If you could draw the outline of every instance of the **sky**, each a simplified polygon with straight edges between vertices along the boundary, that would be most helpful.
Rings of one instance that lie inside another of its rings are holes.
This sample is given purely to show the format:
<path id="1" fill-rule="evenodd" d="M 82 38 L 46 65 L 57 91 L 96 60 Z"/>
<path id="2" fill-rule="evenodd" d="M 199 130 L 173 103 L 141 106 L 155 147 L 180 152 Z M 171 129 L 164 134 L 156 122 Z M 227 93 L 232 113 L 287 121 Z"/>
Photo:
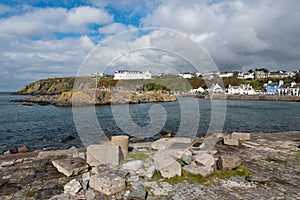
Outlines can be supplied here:
<path id="1" fill-rule="evenodd" d="M 246 71 L 250 69 L 263 67 L 273 70 L 300 70 L 300 2 L 296 0 L 191 0 L 187 1 L 177 0 L 66 0 L 59 1 L 40 0 L 0 0 L 0 91 L 17 91 L 24 85 L 44 78 L 74 76 L 78 73 L 81 66 L 89 62 L 92 58 L 86 59 L 91 52 L 98 52 L 97 59 L 106 63 L 112 63 L 116 66 L 135 61 L 136 65 L 146 65 L 151 63 L 163 71 L 167 71 L 171 64 L 184 65 L 188 61 L 177 55 L 181 48 L 192 55 L 184 54 L 191 59 L 206 52 L 206 62 L 210 57 L 220 71 Z M 135 29 L 144 29 L 149 27 L 169 29 L 169 36 L 162 36 L 156 31 L 146 31 L 136 34 Z M 189 40 L 203 48 L 201 52 L 187 46 Z M 154 46 L 163 48 L 156 51 L 144 49 L 158 42 L 165 44 Z M 87 73 L 99 71 L 95 68 L 81 71 Z M 176 31 L 185 40 L 180 40 L 173 35 Z M 102 49 L 95 51 L 95 47 L 102 45 Z M 117 35 L 125 30 L 125 34 Z"/>

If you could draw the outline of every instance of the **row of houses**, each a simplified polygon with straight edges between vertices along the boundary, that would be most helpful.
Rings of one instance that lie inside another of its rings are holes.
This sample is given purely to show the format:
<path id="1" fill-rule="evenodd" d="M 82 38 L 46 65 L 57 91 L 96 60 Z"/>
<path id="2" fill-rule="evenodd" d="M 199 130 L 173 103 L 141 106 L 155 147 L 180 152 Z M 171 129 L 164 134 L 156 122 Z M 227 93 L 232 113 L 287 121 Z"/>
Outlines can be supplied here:
<path id="1" fill-rule="evenodd" d="M 260 94 L 275 95 L 296 96 L 300 96 L 300 83 L 294 83 L 296 82 L 288 83 L 284 84 L 283 81 L 278 82 L 275 83 L 271 81 L 270 81 L 264 85 L 265 89 L 264 91 L 257 91 L 249 84 L 242 84 L 239 86 L 233 86 L 229 85 L 228 88 L 222 88 L 218 83 L 214 84 L 206 90 L 201 87 L 200 87 L 196 89 L 193 89 L 189 92 L 194 93 L 202 93 L 207 92 L 211 94 L 233 94 L 251 95 Z"/>

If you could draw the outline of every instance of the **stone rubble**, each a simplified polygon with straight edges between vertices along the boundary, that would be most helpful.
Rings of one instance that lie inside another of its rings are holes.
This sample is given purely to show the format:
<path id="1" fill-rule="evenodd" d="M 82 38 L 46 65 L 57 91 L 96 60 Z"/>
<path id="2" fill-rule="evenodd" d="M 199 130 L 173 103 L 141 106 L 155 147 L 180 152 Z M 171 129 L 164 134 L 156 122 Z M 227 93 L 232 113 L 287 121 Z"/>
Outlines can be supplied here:
<path id="1" fill-rule="evenodd" d="M 74 148 L 63 150 L 42 151 L 34 153 L 25 153 L 20 157 L 15 157 L 19 154 L 0 155 L 0 199 L 50 199 L 54 200 L 71 199 L 105 199 L 109 200 L 116 199 L 145 199 L 149 200 L 160 199 L 241 199 L 300 199 L 299 192 L 300 191 L 298 174 L 300 170 L 299 161 L 299 132 L 276 134 L 251 134 L 251 142 L 239 139 L 242 145 L 236 146 L 223 145 L 222 143 L 217 143 L 214 150 L 205 150 L 201 147 L 191 146 L 192 140 L 188 146 L 183 140 L 172 142 L 167 141 L 160 150 L 151 149 L 151 144 L 131 144 L 136 147 L 128 154 L 144 154 L 140 161 L 134 157 L 125 158 L 121 165 L 116 165 L 106 160 L 104 165 L 100 159 L 90 167 L 82 158 L 89 159 L 88 152 Z M 187 172 L 196 177 L 206 177 L 208 182 L 202 184 L 191 183 L 185 180 L 180 182 L 180 176 L 184 176 Z M 215 177 L 214 172 L 223 173 L 236 169 L 235 175 L 227 179 Z M 240 176 L 236 172 L 241 164 L 250 170 L 251 174 L 246 177 Z M 74 163 L 82 163 L 88 169 L 80 170 Z M 233 135 L 219 134 L 220 138 L 229 137 Z M 114 152 L 118 152 L 115 147 L 111 146 Z M 244 146 L 243 144 L 250 145 L 251 147 Z M 68 162 L 69 168 L 65 167 Z"/>

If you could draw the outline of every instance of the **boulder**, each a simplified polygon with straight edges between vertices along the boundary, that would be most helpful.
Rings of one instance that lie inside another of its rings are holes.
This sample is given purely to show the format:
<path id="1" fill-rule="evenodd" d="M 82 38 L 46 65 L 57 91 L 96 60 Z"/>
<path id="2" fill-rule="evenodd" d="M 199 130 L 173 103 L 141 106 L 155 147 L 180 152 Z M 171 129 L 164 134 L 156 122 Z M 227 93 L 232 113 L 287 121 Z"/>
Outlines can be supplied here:
<path id="1" fill-rule="evenodd" d="M 122 153 L 119 147 L 113 144 L 109 143 L 103 143 L 105 144 L 100 144 L 90 145 L 87 149 L 87 163 L 91 166 L 95 166 L 103 164 L 107 164 L 118 165 L 121 157 Z"/>
<path id="2" fill-rule="evenodd" d="M 213 174 L 213 168 L 206 166 L 189 165 L 188 165 L 187 165 L 183 167 L 183 170 L 192 174 L 196 175 L 200 175 L 204 177 L 205 177 L 211 174 L 212 172 Z"/>
<path id="3" fill-rule="evenodd" d="M 210 167 L 214 165 L 215 164 L 215 160 L 213 156 L 209 154 L 205 153 L 201 153 L 203 154 L 198 154 L 193 156 L 193 160 L 195 161 L 197 165 L 202 166 Z"/>
<path id="4" fill-rule="evenodd" d="M 181 176 L 181 165 L 172 157 L 168 155 L 169 154 L 163 151 L 159 151 L 155 154 L 154 159 L 154 161 L 156 169 L 159 171 L 164 178 L 170 178 L 176 176 L 176 175 Z"/>
<path id="5" fill-rule="evenodd" d="M 131 161 L 123 164 L 122 167 L 123 170 L 133 171 L 137 171 L 142 168 L 142 161 L 138 160 L 134 160 L 136 161 Z"/>
<path id="6" fill-rule="evenodd" d="M 227 137 L 225 137 L 223 138 L 223 142 L 225 145 L 234 146 L 238 146 L 239 145 L 239 141 L 240 140 Z"/>
<path id="7" fill-rule="evenodd" d="M 126 186 L 125 179 L 120 177 L 113 173 L 105 173 L 103 174 L 98 174 L 91 176 L 91 178 L 89 184 L 90 187 L 108 196 L 120 192 L 124 190 Z"/>
<path id="8" fill-rule="evenodd" d="M 148 178 L 152 178 L 152 177 L 154 174 L 156 169 L 155 166 L 151 166 L 147 169 L 146 173 L 146 177 Z"/>
<path id="9" fill-rule="evenodd" d="M 75 193 L 78 193 L 82 187 L 80 183 L 75 179 L 73 179 L 64 186 L 64 193 L 66 194 L 70 194 L 74 196 L 77 194 Z"/>
<path id="10" fill-rule="evenodd" d="M 172 138 L 162 138 L 156 141 L 155 141 L 151 144 L 151 148 L 155 150 L 162 150 L 167 148 L 167 146 L 169 146 L 173 143 L 190 143 L 193 141 L 189 138 L 185 137 L 176 137 Z"/>
<path id="11" fill-rule="evenodd" d="M 249 133 L 242 133 L 238 132 L 234 132 L 231 134 L 231 138 L 233 139 L 237 139 L 241 141 L 249 141 L 251 137 L 251 134 Z"/>
<path id="12" fill-rule="evenodd" d="M 25 153 L 29 151 L 27 150 L 29 150 L 27 146 L 21 146 L 23 147 L 19 147 L 18 150 L 19 153 Z"/>
<path id="13" fill-rule="evenodd" d="M 146 199 L 147 191 L 143 185 L 138 185 L 138 187 L 130 193 L 129 198 L 131 200 L 144 200 Z"/>
<path id="14" fill-rule="evenodd" d="M 57 170 L 62 173 L 69 177 L 70 176 L 72 176 L 80 174 L 88 171 L 89 167 L 86 162 L 86 161 L 80 158 L 68 158 L 66 159 L 55 160 L 51 162 Z"/>
<path id="15" fill-rule="evenodd" d="M 14 154 L 17 153 L 18 153 L 18 148 L 14 147 L 14 148 L 9 149 L 10 153 Z"/>
<path id="16" fill-rule="evenodd" d="M 217 162 L 217 166 L 219 170 L 225 170 L 223 171 L 233 170 L 237 168 L 241 165 L 241 160 L 238 156 L 230 155 L 221 155 L 218 160 Z"/>
<path id="17" fill-rule="evenodd" d="M 184 154 L 182 158 L 182 160 L 185 164 L 190 165 L 192 161 L 193 156 L 191 155 L 193 154 Z"/>

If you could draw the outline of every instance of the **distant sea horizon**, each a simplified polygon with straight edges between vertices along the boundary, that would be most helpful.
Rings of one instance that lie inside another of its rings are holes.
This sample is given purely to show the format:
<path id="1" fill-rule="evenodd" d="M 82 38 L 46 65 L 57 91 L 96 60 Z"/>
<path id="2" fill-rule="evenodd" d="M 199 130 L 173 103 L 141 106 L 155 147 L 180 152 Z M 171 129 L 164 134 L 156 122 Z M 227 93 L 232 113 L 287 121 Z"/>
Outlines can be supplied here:
<path id="1" fill-rule="evenodd" d="M 23 106 L 22 103 L 9 102 L 15 99 L 24 98 L 24 96 L 16 95 L 11 95 L 12 92 L 0 92 L 0 152 L 4 151 L 11 148 L 26 145 L 32 151 L 44 148 L 53 147 L 64 149 L 72 146 L 81 147 L 83 145 L 76 129 L 73 118 L 72 108 L 66 108 L 51 106 L 40 106 L 36 104 L 32 104 L 32 106 Z M 227 100 L 225 123 L 222 132 L 231 132 L 235 131 L 242 132 L 276 132 L 299 131 L 300 127 L 299 118 L 300 120 L 300 103 L 294 102 L 258 101 L 251 101 Z M 101 106 L 95 107 L 96 115 L 103 130 L 107 136 L 117 134 L 127 134 L 116 124 L 110 105 Z M 178 131 L 181 118 L 179 102 L 169 102 L 165 103 L 158 103 L 158 105 L 163 106 L 168 117 L 162 130 L 174 133 Z M 148 103 L 144 104 L 129 104 L 130 115 L 133 121 L 138 125 L 143 127 L 150 123 L 151 120 L 148 114 L 150 107 L 157 103 Z M 195 124 L 198 128 L 197 135 L 201 135 L 202 133 L 206 133 L 210 124 L 211 112 L 211 100 L 197 99 L 199 105 L 200 115 L 199 124 Z M 76 139 L 64 142 L 59 142 L 70 135 Z M 196 99 L 183 98 L 187 105 Z M 113 105 L 117 107 L 125 105 Z M 150 134 L 148 138 L 154 137 Z M 89 130 L 93 130 L 92 126 Z"/>

